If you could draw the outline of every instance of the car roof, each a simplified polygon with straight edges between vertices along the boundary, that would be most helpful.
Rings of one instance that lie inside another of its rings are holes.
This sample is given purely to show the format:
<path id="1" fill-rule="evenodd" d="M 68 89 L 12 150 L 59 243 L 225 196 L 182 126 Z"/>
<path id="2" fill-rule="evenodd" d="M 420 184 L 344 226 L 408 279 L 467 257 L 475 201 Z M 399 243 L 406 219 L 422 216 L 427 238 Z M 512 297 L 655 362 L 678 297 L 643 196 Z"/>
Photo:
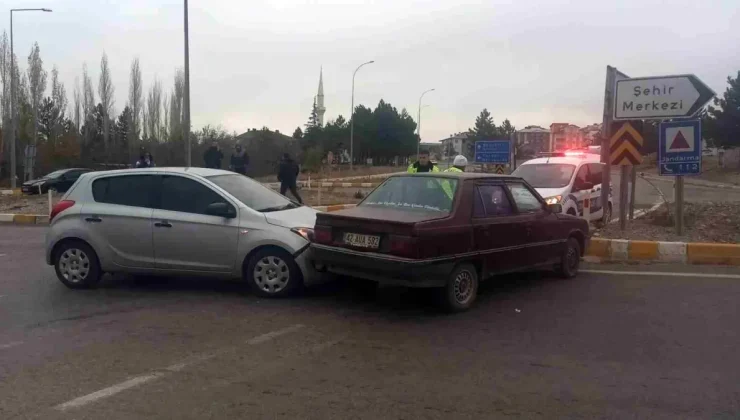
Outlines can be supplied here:
<path id="1" fill-rule="evenodd" d="M 516 176 L 471 172 L 429 172 L 425 173 L 401 173 L 392 175 L 391 177 L 425 177 L 444 178 L 467 179 L 511 179 L 520 180 L 521 178 Z"/>
<path id="2" fill-rule="evenodd" d="M 599 155 L 588 155 L 587 153 L 586 157 L 544 157 L 531 159 L 521 163 L 520 166 L 524 165 L 535 164 L 568 164 L 577 165 L 583 163 L 601 163 Z"/>
<path id="3" fill-rule="evenodd" d="M 164 174 L 169 173 L 175 173 L 190 174 L 203 177 L 209 177 L 211 176 L 235 174 L 234 172 L 218 169 L 195 167 L 157 167 L 153 168 L 134 168 L 100 171 L 94 172 L 94 176 L 103 175 L 130 174 L 133 173 L 160 173 Z"/>

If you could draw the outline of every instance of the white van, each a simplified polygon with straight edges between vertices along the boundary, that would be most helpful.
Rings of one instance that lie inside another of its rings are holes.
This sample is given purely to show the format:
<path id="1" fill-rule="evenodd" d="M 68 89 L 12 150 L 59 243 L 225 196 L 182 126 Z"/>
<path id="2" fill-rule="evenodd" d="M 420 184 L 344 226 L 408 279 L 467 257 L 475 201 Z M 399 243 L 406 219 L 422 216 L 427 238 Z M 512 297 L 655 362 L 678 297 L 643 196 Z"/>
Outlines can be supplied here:
<path id="1" fill-rule="evenodd" d="M 612 190 L 610 186 L 608 203 L 605 210 L 601 203 L 602 176 L 604 165 L 600 160 L 600 156 L 595 154 L 580 152 L 564 152 L 557 156 L 536 158 L 523 163 L 511 174 L 523 178 L 538 191 L 548 204 L 560 203 L 564 213 L 582 217 L 584 199 L 590 199 L 590 222 L 596 222 L 603 221 L 607 223 L 611 220 L 612 212 Z"/>

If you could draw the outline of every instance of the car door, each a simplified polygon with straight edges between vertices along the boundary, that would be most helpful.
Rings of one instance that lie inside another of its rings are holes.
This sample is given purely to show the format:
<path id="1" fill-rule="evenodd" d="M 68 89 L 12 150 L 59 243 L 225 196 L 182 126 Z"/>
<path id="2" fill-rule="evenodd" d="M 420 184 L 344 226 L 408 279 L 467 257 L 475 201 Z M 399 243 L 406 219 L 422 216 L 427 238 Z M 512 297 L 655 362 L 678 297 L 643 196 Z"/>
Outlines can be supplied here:
<path id="1" fill-rule="evenodd" d="M 589 171 L 589 175 L 588 182 L 592 184 L 593 186 L 590 197 L 590 221 L 597 221 L 602 219 L 604 207 L 601 202 L 601 191 L 603 180 L 603 163 L 588 163 Z"/>
<path id="2" fill-rule="evenodd" d="M 159 203 L 152 216 L 154 252 L 157 268 L 182 272 L 232 272 L 235 262 L 239 232 L 239 217 L 228 218 L 206 214 L 206 209 L 211 203 L 223 202 L 232 208 L 233 214 L 238 216 L 236 205 L 203 183 L 195 179 L 175 174 L 158 176 L 159 186 L 158 191 Z"/>
<path id="3" fill-rule="evenodd" d="M 103 258 L 107 257 L 116 265 L 123 267 L 138 268 L 150 268 L 154 266 L 151 219 L 153 207 L 154 176 L 145 174 L 132 174 L 101 177 L 93 180 L 92 187 L 93 200 L 85 202 L 81 210 L 81 215 L 86 224 L 93 247 Z"/>
<path id="4" fill-rule="evenodd" d="M 68 191 L 71 187 L 77 180 L 82 173 L 82 171 L 78 170 L 71 170 L 62 175 L 60 180 L 54 188 L 59 192 L 64 192 Z"/>
<path id="5" fill-rule="evenodd" d="M 571 193 L 569 198 L 575 201 L 577 210 L 576 215 L 580 217 L 583 215 L 583 204 L 585 199 L 590 199 L 591 195 L 591 186 L 588 185 L 590 175 L 589 174 L 589 168 L 588 164 L 582 164 L 578 169 L 575 176 L 571 190 Z"/>
<path id="6" fill-rule="evenodd" d="M 516 213 L 503 184 L 478 184 L 473 192 L 473 215 L 472 220 L 474 243 L 475 249 L 481 252 L 484 263 L 484 274 L 488 276 L 498 273 L 516 270 L 528 264 L 524 255 L 523 249 L 526 245 L 525 223 L 527 216 L 522 217 Z"/>
<path id="7" fill-rule="evenodd" d="M 560 254 L 562 242 L 558 237 L 558 220 L 556 215 L 548 209 L 546 204 L 536 192 L 523 182 L 508 182 L 507 186 L 513 203 L 524 227 L 525 246 L 523 250 L 524 254 L 522 257 L 528 266 L 536 266 L 549 263 L 557 259 Z"/>

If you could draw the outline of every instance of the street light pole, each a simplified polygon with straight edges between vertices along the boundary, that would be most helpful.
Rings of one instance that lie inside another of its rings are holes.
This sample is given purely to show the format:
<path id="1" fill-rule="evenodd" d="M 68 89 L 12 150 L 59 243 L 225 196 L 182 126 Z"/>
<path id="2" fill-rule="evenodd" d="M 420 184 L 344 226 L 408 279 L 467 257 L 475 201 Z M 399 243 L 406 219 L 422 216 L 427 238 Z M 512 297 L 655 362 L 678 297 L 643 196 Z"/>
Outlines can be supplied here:
<path id="1" fill-rule="evenodd" d="M 351 111 L 350 116 L 351 120 L 350 123 L 351 127 L 350 140 L 350 170 L 354 169 L 353 168 L 354 153 L 353 152 L 353 142 L 354 120 L 354 94 L 355 76 L 359 69 L 364 66 L 368 64 L 374 63 L 374 61 L 369 61 L 364 63 L 357 67 L 353 74 L 352 81 L 352 88 Z"/>
<path id="2" fill-rule="evenodd" d="M 418 108 L 417 123 L 417 135 L 419 139 L 418 138 L 417 147 L 417 152 L 416 154 L 418 159 L 420 148 L 421 139 L 420 135 L 421 123 L 421 107 L 422 99 L 426 93 L 436 90 L 433 88 L 424 92 L 420 95 Z"/>
<path id="3" fill-rule="evenodd" d="M 17 187 L 16 182 L 16 173 L 17 169 L 16 156 L 16 137 L 15 133 L 16 129 L 15 94 L 15 73 L 13 31 L 13 13 L 18 12 L 35 11 L 52 12 L 52 9 L 42 8 L 24 8 L 20 9 L 10 9 L 10 32 L 11 54 L 11 81 L 10 85 L 11 89 L 11 102 L 10 106 L 11 110 L 11 128 L 10 132 L 11 152 L 11 189 L 15 189 Z"/>
<path id="4" fill-rule="evenodd" d="M 188 0 L 184 0 L 184 78 L 183 115 L 183 136 L 185 137 L 187 146 L 187 159 L 186 166 L 191 167 L 191 151 L 190 120 L 190 90 L 189 67 L 189 46 L 188 17 Z"/>

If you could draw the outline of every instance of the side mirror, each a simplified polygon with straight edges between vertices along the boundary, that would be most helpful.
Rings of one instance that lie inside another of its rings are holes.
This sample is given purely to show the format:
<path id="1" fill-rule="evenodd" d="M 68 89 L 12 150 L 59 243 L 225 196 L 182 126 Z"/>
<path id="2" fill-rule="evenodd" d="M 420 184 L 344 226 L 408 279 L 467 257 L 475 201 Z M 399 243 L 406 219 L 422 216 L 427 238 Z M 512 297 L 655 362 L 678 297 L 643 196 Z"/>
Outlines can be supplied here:
<path id="1" fill-rule="evenodd" d="M 226 203 L 222 202 L 217 202 L 209 205 L 206 209 L 206 214 L 214 216 L 222 217 L 227 218 L 232 218 L 236 217 L 235 211 L 231 206 Z"/>
<path id="2" fill-rule="evenodd" d="M 594 184 L 590 182 L 583 182 L 575 185 L 576 192 L 577 191 L 591 190 L 594 186 Z"/>
<path id="3" fill-rule="evenodd" d="M 562 213 L 562 205 L 559 203 L 553 203 L 555 204 L 550 204 L 548 205 L 548 209 L 553 213 Z"/>

